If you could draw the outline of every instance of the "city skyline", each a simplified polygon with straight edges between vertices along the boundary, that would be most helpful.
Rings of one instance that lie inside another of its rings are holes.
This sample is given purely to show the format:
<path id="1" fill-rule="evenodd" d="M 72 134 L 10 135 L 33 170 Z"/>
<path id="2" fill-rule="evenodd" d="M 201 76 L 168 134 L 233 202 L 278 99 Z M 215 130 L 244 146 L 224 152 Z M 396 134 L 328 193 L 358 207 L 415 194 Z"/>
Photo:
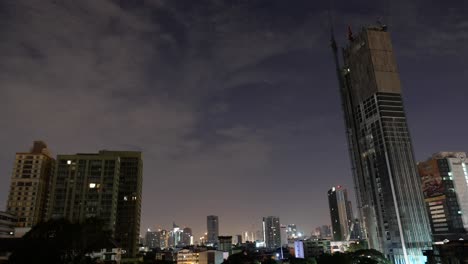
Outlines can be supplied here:
<path id="1" fill-rule="evenodd" d="M 219 235 L 261 230 L 261 216 L 278 215 L 283 224 L 295 223 L 307 235 L 317 227 L 329 223 L 328 204 L 323 191 L 339 184 L 350 189 L 350 200 L 355 203 L 352 178 L 333 63 L 330 53 L 327 14 L 328 5 L 298 1 L 293 5 L 277 1 L 260 1 L 256 4 L 218 2 L 184 8 L 179 1 L 148 1 L 146 6 L 127 4 L 118 7 L 110 1 L 55 4 L 46 0 L 38 6 L 25 0 L 0 4 L 2 32 L 8 41 L 2 44 L 0 111 L 2 149 L 0 153 L 0 205 L 6 206 L 15 153 L 28 150 L 33 140 L 44 140 L 53 154 L 95 152 L 102 149 L 143 151 L 144 157 L 143 194 L 141 236 L 148 227 L 160 226 L 169 227 L 173 221 L 191 226 L 197 239 L 206 231 L 206 216 L 212 214 L 220 217 Z M 422 161 L 434 153 L 442 151 L 468 151 L 468 143 L 461 140 L 468 129 L 463 123 L 464 85 L 468 80 L 464 60 L 468 53 L 463 47 L 467 30 L 466 9 L 462 2 L 454 1 L 452 7 L 427 5 L 422 0 L 409 3 L 394 1 L 391 8 L 394 16 L 383 21 L 389 25 L 403 86 L 403 96 L 417 161 Z M 338 42 L 344 43 L 348 23 L 355 33 L 364 25 L 373 24 L 377 17 L 389 14 L 382 3 L 372 6 L 335 1 L 333 17 Z M 294 206 L 284 197 L 295 197 Z M 73 33 L 62 31 L 63 24 Z M 203 39 L 215 35 L 212 42 Z"/>

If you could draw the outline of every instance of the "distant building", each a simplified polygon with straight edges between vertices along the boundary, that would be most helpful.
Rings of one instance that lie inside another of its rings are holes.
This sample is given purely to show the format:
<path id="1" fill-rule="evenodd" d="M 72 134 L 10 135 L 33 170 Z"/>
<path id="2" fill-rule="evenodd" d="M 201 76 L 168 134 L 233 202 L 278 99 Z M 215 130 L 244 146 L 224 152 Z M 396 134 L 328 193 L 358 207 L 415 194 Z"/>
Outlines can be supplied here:
<path id="1" fill-rule="evenodd" d="M 218 249 L 219 251 L 228 252 L 230 255 L 232 252 L 232 236 L 219 236 L 218 239 Z"/>
<path id="2" fill-rule="evenodd" d="M 182 235 L 182 239 L 181 244 L 184 246 L 193 245 L 193 240 L 192 229 L 188 227 L 187 227 L 183 229 Z"/>
<path id="3" fill-rule="evenodd" d="M 236 244 L 239 245 L 243 243 L 242 236 L 243 235 L 236 235 L 237 240 L 236 238 Z"/>
<path id="4" fill-rule="evenodd" d="M 208 217 L 207 215 L 207 233 L 208 237 L 207 239 L 207 243 L 210 244 L 216 245 L 219 234 L 219 221 L 218 216 L 213 215 L 209 215 Z"/>
<path id="5" fill-rule="evenodd" d="M 167 230 L 161 229 L 163 230 L 158 230 L 159 238 L 159 248 L 164 249 L 169 247 L 169 241 L 168 243 L 169 237 Z"/>
<path id="6" fill-rule="evenodd" d="M 142 174 L 142 161 L 141 152 L 123 151 L 100 151 L 100 153 L 67 155 L 58 155 L 56 168 L 53 180 L 49 216 L 53 218 L 65 218 L 73 222 L 81 222 L 90 217 L 96 217 L 103 220 L 107 228 L 117 242 L 125 251 L 124 257 L 134 257 L 138 250 L 141 206 Z"/>
<path id="7" fill-rule="evenodd" d="M 200 263 L 200 259 L 199 261 L 200 256 L 199 252 L 194 252 L 191 250 L 187 249 L 183 249 L 177 252 L 177 264 L 196 264 Z"/>
<path id="8" fill-rule="evenodd" d="M 314 235 L 318 237 L 316 238 L 323 239 L 332 239 L 332 235 L 331 226 L 329 225 L 323 225 L 316 228 L 315 231 Z"/>
<path id="9" fill-rule="evenodd" d="M 159 232 L 155 231 L 152 231 L 148 229 L 145 236 L 145 246 L 149 248 L 150 249 L 158 248 L 160 245 L 160 239 Z"/>
<path id="10" fill-rule="evenodd" d="M 350 206 L 351 206 L 350 202 L 347 197 L 347 190 L 341 186 L 333 187 L 328 191 L 328 197 L 332 228 L 333 236 L 333 241 L 340 241 L 349 240 L 350 234 L 350 227 L 353 221 L 352 212 Z"/>
<path id="11" fill-rule="evenodd" d="M 16 153 L 7 205 L 7 212 L 17 216 L 16 227 L 26 228 L 30 228 L 40 222 L 46 220 L 47 205 L 49 200 L 50 182 L 53 174 L 54 164 L 55 161 L 45 143 L 41 141 L 34 141 L 33 145 L 29 152 L 20 152 Z"/>
<path id="12" fill-rule="evenodd" d="M 294 239 L 299 236 L 298 235 L 297 228 L 295 224 L 289 224 L 287 225 L 287 229 L 286 231 L 288 240 L 290 239 Z"/>
<path id="13" fill-rule="evenodd" d="M 224 261 L 223 256 L 223 252 L 214 250 L 210 250 L 200 251 L 196 250 L 182 249 L 184 250 L 180 250 L 177 254 L 177 264 L 220 264 Z"/>
<path id="14" fill-rule="evenodd" d="M 354 219 L 350 229 L 351 229 L 350 239 L 353 240 L 360 240 L 364 239 L 361 225 L 361 221 L 358 219 Z"/>
<path id="15" fill-rule="evenodd" d="M 0 238 L 11 238 L 15 237 L 15 228 L 17 220 L 17 217 L 9 213 L 5 212 L 0 212 Z"/>
<path id="16" fill-rule="evenodd" d="M 281 247 L 281 237 L 280 222 L 279 217 L 273 216 L 263 217 L 263 230 L 265 246 L 266 247 L 270 249 L 275 249 Z"/>
<path id="17" fill-rule="evenodd" d="M 288 245 L 288 241 L 287 226 L 283 225 L 281 225 L 280 228 L 281 244 L 282 246 L 287 245 Z"/>
<path id="18" fill-rule="evenodd" d="M 168 246 L 171 247 L 183 246 L 181 244 L 182 240 L 183 230 L 181 230 L 179 226 L 175 224 L 175 222 L 174 221 L 172 230 L 169 233 L 169 242 Z"/>
<path id="19" fill-rule="evenodd" d="M 338 252 L 344 253 L 348 251 L 349 247 L 353 244 L 360 243 L 359 241 L 331 241 L 330 244 L 331 252 L 332 254 Z"/>
<path id="20" fill-rule="evenodd" d="M 298 258 L 315 258 L 320 256 L 324 254 L 330 254 L 331 252 L 330 240 L 318 239 L 316 240 L 296 240 L 294 243 L 294 247 L 295 257 Z"/>
<path id="21" fill-rule="evenodd" d="M 460 238 L 467 234 L 468 228 L 468 160 L 465 152 L 441 152 L 433 155 L 428 161 L 418 163 L 418 168 L 422 183 L 422 189 L 429 214 L 432 233 L 435 241 L 442 241 L 446 239 L 455 240 Z"/>

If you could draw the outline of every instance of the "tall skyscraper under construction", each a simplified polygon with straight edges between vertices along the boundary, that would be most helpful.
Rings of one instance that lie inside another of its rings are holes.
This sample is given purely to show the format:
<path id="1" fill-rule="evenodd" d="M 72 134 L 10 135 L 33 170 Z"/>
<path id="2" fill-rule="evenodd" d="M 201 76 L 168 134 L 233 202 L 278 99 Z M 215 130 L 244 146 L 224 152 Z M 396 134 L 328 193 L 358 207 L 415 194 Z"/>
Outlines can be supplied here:
<path id="1" fill-rule="evenodd" d="M 349 43 L 343 50 L 343 65 L 341 65 L 336 44 L 332 36 L 332 48 L 334 53 L 339 83 L 350 155 L 352 163 L 353 175 L 360 218 L 363 224 L 370 247 L 381 251 L 395 263 L 426 263 L 422 250 L 430 248 L 432 243 L 429 222 L 425 209 L 424 199 L 421 190 L 421 184 L 417 172 L 412 145 L 402 101 L 400 81 L 390 37 L 385 26 L 378 25 L 364 28 L 357 36 L 353 36 L 349 29 Z"/>

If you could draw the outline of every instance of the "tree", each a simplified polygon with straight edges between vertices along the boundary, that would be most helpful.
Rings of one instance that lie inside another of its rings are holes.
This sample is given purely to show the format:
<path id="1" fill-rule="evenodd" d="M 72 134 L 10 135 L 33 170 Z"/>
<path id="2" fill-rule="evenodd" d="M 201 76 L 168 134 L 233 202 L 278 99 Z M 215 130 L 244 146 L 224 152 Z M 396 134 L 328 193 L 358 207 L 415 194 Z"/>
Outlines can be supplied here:
<path id="1" fill-rule="evenodd" d="M 18 248 L 14 250 L 8 261 L 13 264 L 32 263 L 92 263 L 93 261 L 86 254 L 103 248 L 114 247 L 110 239 L 110 232 L 106 231 L 102 220 L 91 218 L 81 224 L 75 223 L 71 223 L 65 219 L 53 220 L 38 224 L 25 234 Z"/>
<path id="2" fill-rule="evenodd" d="M 374 249 L 361 249 L 363 250 L 358 250 L 355 252 L 351 253 L 354 259 L 359 263 L 371 263 L 386 264 L 390 264 L 391 262 L 387 259 L 386 258 L 384 254 Z"/>
<path id="3" fill-rule="evenodd" d="M 352 258 L 349 254 L 336 252 L 333 255 L 329 254 L 325 254 L 319 257 L 317 261 L 318 264 L 352 264 Z"/>

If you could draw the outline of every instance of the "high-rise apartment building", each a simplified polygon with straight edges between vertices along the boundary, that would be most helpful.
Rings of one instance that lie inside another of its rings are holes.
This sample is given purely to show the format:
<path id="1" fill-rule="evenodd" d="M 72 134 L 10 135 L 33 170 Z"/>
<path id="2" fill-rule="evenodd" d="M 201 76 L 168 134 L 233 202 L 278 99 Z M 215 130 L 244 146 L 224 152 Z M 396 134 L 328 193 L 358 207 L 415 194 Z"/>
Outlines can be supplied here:
<path id="1" fill-rule="evenodd" d="M 159 230 L 159 240 L 160 242 L 159 247 L 162 249 L 168 248 L 169 246 L 169 235 L 167 231 L 168 230 L 161 229 L 163 230 Z"/>
<path id="2" fill-rule="evenodd" d="M 49 213 L 49 218 L 65 218 L 73 222 L 82 222 L 87 218 L 96 217 L 104 221 L 106 229 L 111 231 L 114 238 L 126 252 L 125 256 L 131 257 L 136 255 L 139 241 L 140 214 L 141 208 L 142 161 L 140 152 L 115 151 L 100 151 L 100 153 L 67 155 L 58 155 L 56 167 L 52 185 L 52 194 Z"/>
<path id="3" fill-rule="evenodd" d="M 181 246 L 182 245 L 184 246 L 193 245 L 193 240 L 192 229 L 188 227 L 185 227 L 182 232 Z"/>
<path id="4" fill-rule="evenodd" d="M 145 246 L 149 248 L 150 249 L 159 248 L 160 242 L 159 238 L 160 240 L 159 232 L 157 231 L 151 231 L 149 228 L 145 236 Z"/>
<path id="5" fill-rule="evenodd" d="M 353 218 L 352 213 L 351 204 L 347 196 L 347 190 L 341 186 L 333 187 L 328 191 L 328 197 L 330 213 L 333 236 L 332 236 L 334 241 L 342 241 L 349 240 L 350 236 L 350 229 L 353 223 Z"/>
<path id="6" fill-rule="evenodd" d="M 422 182 L 422 188 L 430 220 L 432 232 L 435 241 L 452 240 L 457 240 L 461 238 L 466 238 L 468 227 L 468 161 L 464 152 L 441 152 L 434 155 L 426 161 L 418 163 L 419 174 Z"/>
<path id="7" fill-rule="evenodd" d="M 113 154 L 119 156 L 120 162 L 119 173 L 120 173 L 117 211 L 116 232 L 116 240 L 120 243 L 121 247 L 127 250 L 127 256 L 134 257 L 138 252 L 138 240 L 140 229 L 141 206 L 142 198 L 143 170 L 143 164 L 142 153 L 137 151 L 99 151 L 104 155 Z"/>
<path id="8" fill-rule="evenodd" d="M 349 31 L 349 44 L 343 49 L 344 65 L 340 65 L 336 43 L 332 37 L 332 46 L 334 53 L 347 134 L 360 219 L 363 223 L 370 247 L 381 251 L 395 263 L 425 263 L 422 251 L 431 247 L 431 239 L 430 228 L 415 162 L 411 140 L 404 111 L 399 76 L 390 37 L 385 26 L 365 27 L 356 37 Z"/>
<path id="9" fill-rule="evenodd" d="M 296 224 L 288 224 L 286 230 L 286 232 L 288 240 L 293 240 L 298 237 L 298 233 L 297 229 Z"/>
<path id="10" fill-rule="evenodd" d="M 34 141 L 33 145 L 29 152 L 20 152 L 16 154 L 11 180 L 11 185 L 7 205 L 7 212 L 17 216 L 17 227 L 24 227 L 29 228 L 46 219 L 47 205 L 49 197 L 49 186 L 52 175 L 55 161 L 52 156 L 45 143 L 41 141 Z"/>
<path id="11" fill-rule="evenodd" d="M 208 217 L 207 215 L 207 236 L 208 234 L 207 243 L 209 244 L 213 244 L 213 245 L 217 244 L 219 233 L 219 221 L 218 216 L 213 215 L 209 215 Z"/>
<path id="12" fill-rule="evenodd" d="M 281 247 L 281 236 L 280 221 L 279 217 L 273 216 L 269 216 L 267 217 L 263 217 L 263 232 L 265 247 L 272 249 L 275 249 Z"/>

